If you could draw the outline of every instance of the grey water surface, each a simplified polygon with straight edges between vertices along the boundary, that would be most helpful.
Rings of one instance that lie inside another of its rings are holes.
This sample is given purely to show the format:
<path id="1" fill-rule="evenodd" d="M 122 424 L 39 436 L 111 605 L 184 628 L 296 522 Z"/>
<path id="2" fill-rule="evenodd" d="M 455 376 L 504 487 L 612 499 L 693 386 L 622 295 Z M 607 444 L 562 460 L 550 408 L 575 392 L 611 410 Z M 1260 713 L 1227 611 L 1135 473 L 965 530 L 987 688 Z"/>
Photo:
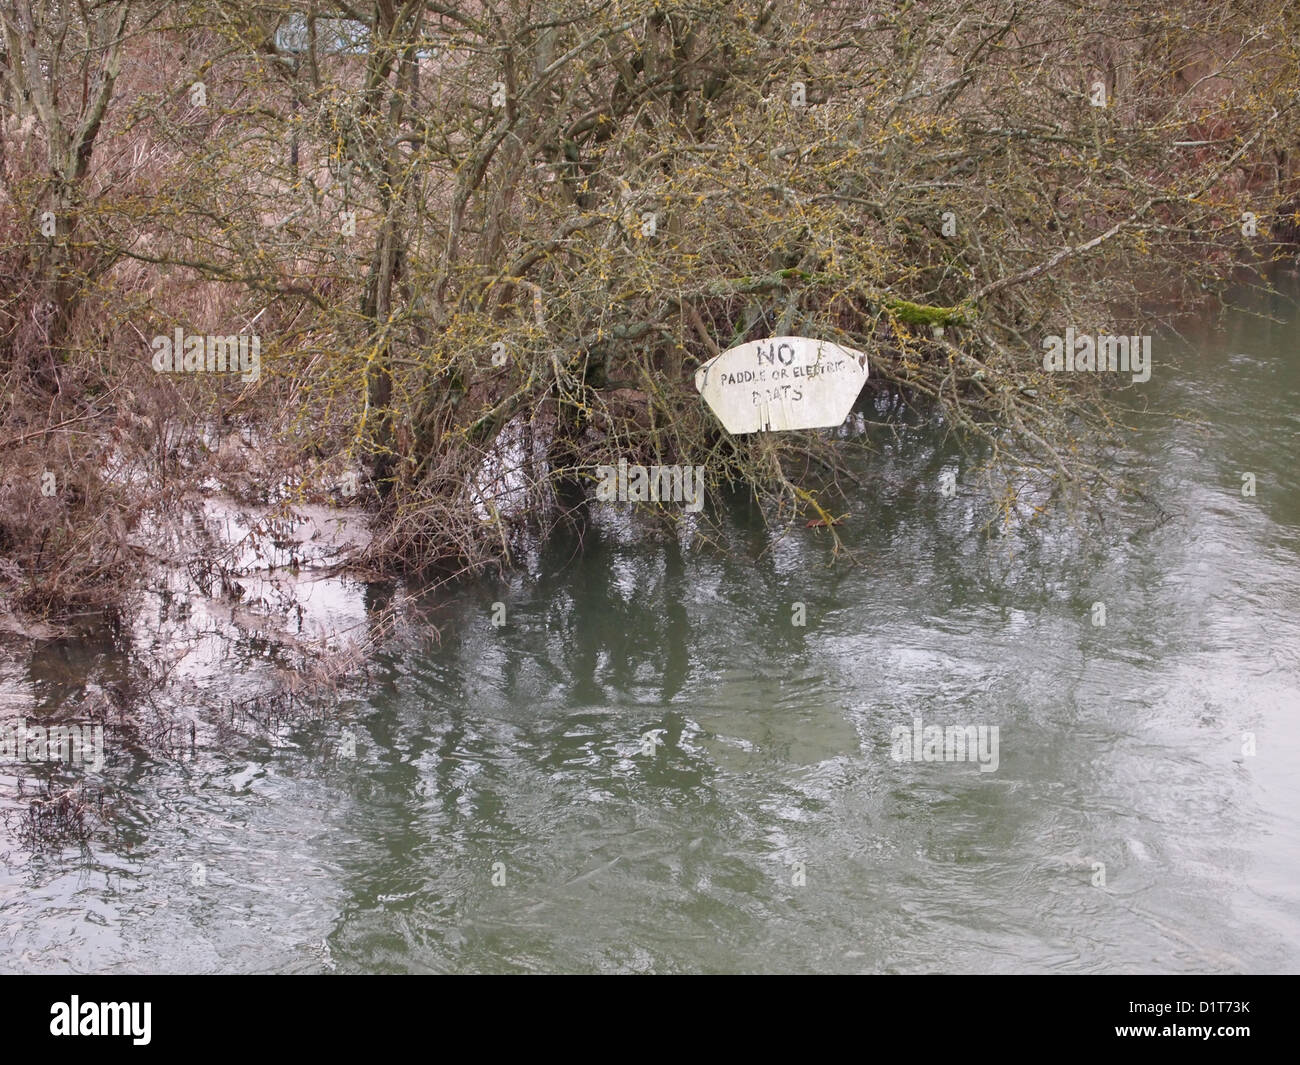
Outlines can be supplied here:
<path id="1" fill-rule="evenodd" d="M 334 709 L 311 720 L 215 730 L 205 706 L 258 691 L 272 652 L 254 640 L 210 647 L 194 674 L 196 747 L 180 758 L 112 729 L 101 784 L 111 811 L 84 845 L 35 846 L 21 836 L 17 779 L 47 767 L 0 765 L 8 822 L 0 824 L 0 972 L 413 972 L 1300 972 L 1300 318 L 1294 296 L 1241 295 L 1242 309 L 1156 338 L 1152 380 L 1126 392 L 1133 445 L 1104 460 L 1140 483 L 1147 497 L 1103 502 L 1097 515 L 1000 523 L 977 486 L 978 459 L 921 416 L 886 427 L 884 408 L 864 408 L 874 451 L 857 459 L 842 537 L 858 564 L 835 560 L 826 530 L 768 529 L 741 503 L 728 506 L 722 524 L 729 554 L 699 545 L 688 524 L 674 540 L 606 506 L 583 538 L 567 533 L 527 551 L 513 575 L 456 589 L 431 607 L 441 644 L 408 625 L 377 652 Z M 130 634 L 10 644 L 0 659 L 0 715 L 38 720 L 120 675 L 129 655 L 166 655 L 170 629 L 156 617 Z M 997 763 L 898 760 L 894 729 L 924 725 L 997 727 Z M 321 591 L 342 616 L 367 617 L 388 591 L 344 583 Z M 940 491 L 945 470 L 958 474 L 955 498 Z M 1242 496 L 1243 473 L 1255 474 L 1256 495 Z"/>

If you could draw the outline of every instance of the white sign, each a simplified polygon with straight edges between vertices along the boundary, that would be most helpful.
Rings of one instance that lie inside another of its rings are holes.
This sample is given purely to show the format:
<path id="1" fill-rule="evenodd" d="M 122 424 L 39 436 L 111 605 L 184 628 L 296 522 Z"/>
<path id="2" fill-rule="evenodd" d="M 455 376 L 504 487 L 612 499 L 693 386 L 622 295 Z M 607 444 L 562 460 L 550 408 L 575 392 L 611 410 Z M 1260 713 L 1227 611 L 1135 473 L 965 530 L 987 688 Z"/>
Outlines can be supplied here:
<path id="1" fill-rule="evenodd" d="M 867 378 L 866 355 L 830 342 L 801 337 L 782 336 L 747 343 L 727 350 L 704 364 L 695 374 L 695 387 L 731 434 L 830 427 L 842 425 Z"/>

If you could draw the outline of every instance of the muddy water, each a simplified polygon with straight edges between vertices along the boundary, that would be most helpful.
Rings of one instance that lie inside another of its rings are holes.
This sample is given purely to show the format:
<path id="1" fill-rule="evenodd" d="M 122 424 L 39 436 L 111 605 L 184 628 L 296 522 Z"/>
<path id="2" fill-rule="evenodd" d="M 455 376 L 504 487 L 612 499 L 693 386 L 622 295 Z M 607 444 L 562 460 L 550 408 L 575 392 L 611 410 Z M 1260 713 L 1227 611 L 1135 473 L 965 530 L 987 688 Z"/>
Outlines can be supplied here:
<path id="1" fill-rule="evenodd" d="M 1300 365 L 1300 316 L 1293 298 L 1243 297 L 1243 311 L 1157 342 L 1138 438 L 1113 464 L 1143 482 L 1149 499 L 1107 504 L 1094 522 L 1042 521 L 988 532 L 970 458 L 925 423 L 868 428 L 878 451 L 857 464 L 861 485 L 841 534 L 860 566 L 834 565 L 825 531 L 768 532 L 739 504 L 725 520 L 734 558 L 650 535 L 610 510 L 581 545 L 564 537 L 530 552 L 512 579 L 468 587 L 405 624 L 319 714 L 282 720 L 263 707 L 235 714 L 228 704 L 266 691 L 283 653 L 257 629 L 256 611 L 154 596 L 126 630 L 31 645 L 10 641 L 0 659 L 0 720 L 76 719 L 75 708 L 131 699 L 131 662 L 176 663 L 163 708 L 188 724 L 173 734 L 110 727 L 99 785 L 108 805 L 86 840 L 37 844 L 20 831 L 25 799 L 43 776 L 76 781 L 76 768 L 0 763 L 0 971 L 940 971 L 1236 972 L 1300 970 Z M 302 575 L 311 617 L 336 630 L 369 624 L 394 591 Z M 907 732 L 925 726 L 997 727 L 997 760 L 929 761 Z M 938 490 L 946 470 L 958 474 L 954 499 Z M 1242 473 L 1255 474 L 1256 496 L 1242 496 Z"/>

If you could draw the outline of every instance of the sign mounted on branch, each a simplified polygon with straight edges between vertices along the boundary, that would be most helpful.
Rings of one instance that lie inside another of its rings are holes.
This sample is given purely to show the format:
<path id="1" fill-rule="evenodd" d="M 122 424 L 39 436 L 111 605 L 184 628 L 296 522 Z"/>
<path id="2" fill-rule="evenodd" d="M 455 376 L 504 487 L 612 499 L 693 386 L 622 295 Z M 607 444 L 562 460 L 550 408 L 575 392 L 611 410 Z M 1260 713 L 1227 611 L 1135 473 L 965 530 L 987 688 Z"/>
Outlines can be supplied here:
<path id="1" fill-rule="evenodd" d="M 727 350 L 702 365 L 695 375 L 695 387 L 731 434 L 830 427 L 842 425 L 867 378 L 867 361 L 863 353 L 830 342 L 801 337 L 785 336 L 750 342 Z"/>

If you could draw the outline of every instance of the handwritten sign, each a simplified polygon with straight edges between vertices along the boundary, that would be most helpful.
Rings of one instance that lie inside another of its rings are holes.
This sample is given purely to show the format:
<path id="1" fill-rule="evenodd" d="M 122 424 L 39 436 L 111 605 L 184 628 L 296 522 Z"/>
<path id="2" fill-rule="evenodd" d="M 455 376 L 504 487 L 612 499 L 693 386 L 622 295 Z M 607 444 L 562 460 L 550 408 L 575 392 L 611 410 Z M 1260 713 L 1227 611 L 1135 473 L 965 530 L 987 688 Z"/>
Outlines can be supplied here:
<path id="1" fill-rule="evenodd" d="M 728 431 L 733 434 L 839 426 L 845 420 L 868 376 L 865 354 L 830 342 L 801 337 L 785 336 L 751 342 L 726 350 L 703 365 L 695 374 L 695 386 Z"/>

